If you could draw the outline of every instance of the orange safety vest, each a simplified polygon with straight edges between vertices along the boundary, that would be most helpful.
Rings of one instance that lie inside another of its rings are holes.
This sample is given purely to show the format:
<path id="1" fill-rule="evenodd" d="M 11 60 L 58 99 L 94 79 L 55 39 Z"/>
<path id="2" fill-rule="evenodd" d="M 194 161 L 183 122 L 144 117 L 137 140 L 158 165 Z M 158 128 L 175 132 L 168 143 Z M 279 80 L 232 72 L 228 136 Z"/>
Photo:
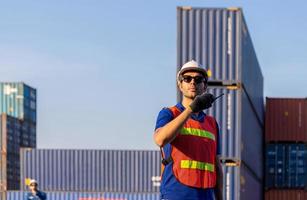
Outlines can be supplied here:
<path id="1" fill-rule="evenodd" d="M 185 122 L 184 126 L 180 129 L 178 134 L 176 138 L 171 142 L 171 157 L 173 161 L 173 173 L 179 182 L 188 186 L 200 188 L 214 188 L 216 185 L 216 168 L 215 164 L 216 160 L 217 138 L 217 127 L 216 122 L 214 118 L 209 116 L 205 116 L 204 122 L 197 121 L 190 118 Z M 173 114 L 174 118 L 175 118 L 182 112 L 175 106 L 170 108 L 169 108 Z"/>

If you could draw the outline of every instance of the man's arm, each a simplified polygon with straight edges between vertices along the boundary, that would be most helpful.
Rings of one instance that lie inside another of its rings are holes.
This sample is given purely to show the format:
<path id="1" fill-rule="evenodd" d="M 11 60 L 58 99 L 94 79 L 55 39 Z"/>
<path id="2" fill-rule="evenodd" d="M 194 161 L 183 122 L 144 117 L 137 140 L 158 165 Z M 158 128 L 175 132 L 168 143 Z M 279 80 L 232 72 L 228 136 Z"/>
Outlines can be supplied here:
<path id="1" fill-rule="evenodd" d="M 156 129 L 154 135 L 154 140 L 156 144 L 160 147 L 162 147 L 166 144 L 170 142 L 177 136 L 178 132 L 179 129 L 182 128 L 187 119 L 189 118 L 192 113 L 192 111 L 190 107 L 187 107 L 182 113 L 172 120 L 166 124 L 162 127 Z"/>
<path id="2" fill-rule="evenodd" d="M 170 142 L 177 136 L 179 128 L 180 129 L 181 128 L 192 113 L 197 113 L 203 110 L 211 107 L 215 99 L 213 95 L 208 93 L 203 93 L 203 94 L 196 96 L 194 100 L 192 102 L 181 114 L 171 121 L 162 127 L 157 129 L 156 130 L 154 134 L 154 140 L 156 144 L 160 147 L 162 147 L 166 144 Z"/>
<path id="3" fill-rule="evenodd" d="M 190 107 L 188 107 L 179 115 L 171 121 L 163 126 L 155 130 L 154 136 L 154 140 L 156 144 L 160 147 L 162 147 L 166 144 L 170 142 L 177 136 L 178 132 L 179 129 L 182 128 L 187 119 L 189 118 L 192 113 L 192 111 Z"/>

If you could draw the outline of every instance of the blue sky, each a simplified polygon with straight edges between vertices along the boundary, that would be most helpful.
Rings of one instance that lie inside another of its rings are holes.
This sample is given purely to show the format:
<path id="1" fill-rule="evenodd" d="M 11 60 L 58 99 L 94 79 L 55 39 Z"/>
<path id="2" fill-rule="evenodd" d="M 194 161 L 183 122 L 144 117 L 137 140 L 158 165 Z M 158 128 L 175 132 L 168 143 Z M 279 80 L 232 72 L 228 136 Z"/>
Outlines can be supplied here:
<path id="1" fill-rule="evenodd" d="M 109 1 L 104 0 L 44 1 L 0 1 L 0 81 L 22 81 L 38 89 L 38 148 L 133 149 L 157 149 L 152 140 L 153 131 L 157 114 L 162 107 L 176 104 L 176 86 L 175 82 L 176 62 L 176 6 L 211 7 L 242 7 L 265 81 L 264 95 L 274 97 L 306 97 L 307 73 L 307 4 L 304 0 L 282 1 L 275 0 L 241 1 L 194 1 L 132 0 L 128 1 L 120 0 Z"/>

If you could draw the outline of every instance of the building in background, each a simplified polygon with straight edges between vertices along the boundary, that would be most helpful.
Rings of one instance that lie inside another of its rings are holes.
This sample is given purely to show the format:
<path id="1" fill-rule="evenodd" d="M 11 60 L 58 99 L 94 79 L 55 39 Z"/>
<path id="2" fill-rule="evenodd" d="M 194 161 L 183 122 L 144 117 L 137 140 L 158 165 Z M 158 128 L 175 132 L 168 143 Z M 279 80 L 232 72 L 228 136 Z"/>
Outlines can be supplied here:
<path id="1" fill-rule="evenodd" d="M 222 98 L 217 100 L 215 104 L 207 112 L 216 118 L 219 125 L 220 131 L 223 161 L 226 165 L 223 166 L 224 178 L 223 199 L 228 200 L 241 199 L 258 200 L 263 199 L 263 168 L 264 108 L 263 85 L 263 77 L 246 23 L 241 8 L 203 8 L 177 7 L 177 65 L 179 70 L 184 63 L 192 59 L 202 64 L 208 70 L 209 74 L 208 91 L 216 95 L 225 94 Z M 179 101 L 181 98 L 180 91 L 177 92 Z"/>
<path id="2" fill-rule="evenodd" d="M 306 144 L 307 140 L 307 98 L 266 98 L 265 139 L 266 144 L 265 157 L 265 200 L 287 200 L 289 199 L 298 200 L 307 198 L 307 193 L 306 189 L 307 185 L 307 148 Z"/>
<path id="3" fill-rule="evenodd" d="M 36 148 L 36 90 L 23 83 L 10 83 L 6 82 L 4 83 L 0 83 L 0 137 L 1 154 L 0 189 L 1 191 L 8 190 L 16 190 L 20 188 L 20 147 L 27 147 Z"/>

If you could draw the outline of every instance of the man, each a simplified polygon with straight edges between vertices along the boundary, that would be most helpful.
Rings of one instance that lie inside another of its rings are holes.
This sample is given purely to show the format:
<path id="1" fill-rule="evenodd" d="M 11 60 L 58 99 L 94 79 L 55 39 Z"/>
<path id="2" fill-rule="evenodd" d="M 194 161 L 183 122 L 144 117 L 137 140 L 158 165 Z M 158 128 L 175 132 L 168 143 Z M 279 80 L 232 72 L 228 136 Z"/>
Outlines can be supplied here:
<path id="1" fill-rule="evenodd" d="M 47 194 L 43 192 L 38 190 L 38 184 L 36 180 L 32 179 L 31 181 L 30 179 L 29 187 L 30 191 L 27 195 L 27 200 L 45 200 L 47 199 L 46 195 Z"/>
<path id="2" fill-rule="evenodd" d="M 214 118 L 205 114 L 203 110 L 209 108 L 216 99 L 212 94 L 206 94 L 208 76 L 206 70 L 193 60 L 191 60 L 182 66 L 181 70 L 177 73 L 177 83 L 182 95 L 182 102 L 172 107 L 162 109 L 158 115 L 154 137 L 155 143 L 160 147 L 162 155 L 163 170 L 160 190 L 161 194 L 161 199 L 166 200 L 205 200 L 222 199 L 222 172 L 220 164 L 218 160 L 219 149 L 218 138 L 219 133 L 217 124 Z"/>

